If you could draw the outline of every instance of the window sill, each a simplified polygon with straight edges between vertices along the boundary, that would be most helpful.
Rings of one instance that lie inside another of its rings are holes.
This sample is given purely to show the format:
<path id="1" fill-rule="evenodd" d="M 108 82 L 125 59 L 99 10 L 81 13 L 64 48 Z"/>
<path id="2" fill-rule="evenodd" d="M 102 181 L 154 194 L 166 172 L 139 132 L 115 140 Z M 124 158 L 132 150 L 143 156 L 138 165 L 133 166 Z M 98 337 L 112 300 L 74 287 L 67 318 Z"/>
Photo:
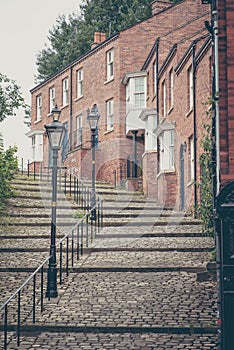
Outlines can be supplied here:
<path id="1" fill-rule="evenodd" d="M 34 124 L 35 125 L 41 122 L 42 120 L 43 119 L 39 119 L 35 121 Z"/>
<path id="2" fill-rule="evenodd" d="M 67 104 L 63 106 L 62 105 L 61 110 L 62 110 L 69 106 L 69 104 Z"/>
<path id="3" fill-rule="evenodd" d="M 113 77 L 108 80 L 104 82 L 104 86 L 105 85 L 113 81 L 114 81 L 114 77 Z"/>
<path id="4" fill-rule="evenodd" d="M 191 109 L 187 112 L 185 116 L 187 117 L 193 112 L 193 108 Z"/>
<path id="5" fill-rule="evenodd" d="M 194 180 L 191 180 L 187 185 L 187 187 L 192 187 L 190 186 L 194 185 Z"/>
<path id="6" fill-rule="evenodd" d="M 171 107 L 168 112 L 169 115 L 173 110 L 174 108 L 174 106 L 171 106 Z"/>
<path id="7" fill-rule="evenodd" d="M 104 132 L 104 135 L 108 134 L 114 131 L 114 130 L 113 126 L 112 128 Z"/>
<path id="8" fill-rule="evenodd" d="M 82 99 L 84 96 L 82 94 L 82 96 L 75 98 L 74 101 L 76 102 Z"/>
<path id="9" fill-rule="evenodd" d="M 162 170 L 158 173 L 157 178 L 161 176 L 161 175 L 170 174 L 175 174 L 175 169 L 174 168 L 172 169 Z"/>

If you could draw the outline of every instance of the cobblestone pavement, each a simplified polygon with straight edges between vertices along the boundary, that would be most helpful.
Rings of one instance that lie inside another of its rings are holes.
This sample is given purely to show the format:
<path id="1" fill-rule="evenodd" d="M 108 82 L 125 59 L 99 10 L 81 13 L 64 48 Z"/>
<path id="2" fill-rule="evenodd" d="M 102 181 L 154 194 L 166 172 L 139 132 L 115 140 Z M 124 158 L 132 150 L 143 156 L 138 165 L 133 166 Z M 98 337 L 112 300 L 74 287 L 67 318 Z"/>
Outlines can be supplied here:
<path id="1" fill-rule="evenodd" d="M 158 226 L 152 218 L 152 214 L 161 210 L 152 209 L 152 202 L 145 204 L 142 199 L 129 193 L 122 195 L 119 190 L 115 196 L 108 191 L 101 189 L 102 195 L 109 199 L 105 204 L 109 216 L 103 220 L 110 227 L 104 227 L 79 261 L 75 261 L 74 266 L 64 284 L 58 286 L 58 298 L 44 301 L 44 312 L 40 313 L 37 305 L 36 323 L 32 324 L 30 309 L 32 300 L 32 285 L 27 286 L 27 293 L 22 298 L 22 322 L 21 345 L 17 348 L 15 334 L 9 332 L 8 337 L 10 341 L 8 349 L 21 350 L 38 349 L 73 350 L 77 349 L 116 350 L 126 349 L 141 350 L 178 350 L 182 349 L 193 350 L 217 350 L 216 311 L 216 282 L 210 279 L 198 283 L 196 271 L 205 268 L 211 257 L 211 253 L 214 243 L 210 237 L 201 237 L 201 226 L 190 218 L 168 210 L 158 221 Z M 49 236 L 47 227 L 31 227 L 30 234 L 27 227 L 14 227 L 6 224 L 0 228 L 1 246 L 5 251 L 0 252 L 0 267 L 13 268 L 11 272 L 6 275 L 2 272 L 0 300 L 6 296 L 9 283 L 16 286 L 27 276 L 26 272 L 13 272 L 15 267 L 27 268 L 35 266 L 48 255 L 47 248 Z M 22 204 L 26 205 L 25 198 L 16 199 L 18 206 L 13 214 L 20 213 Z M 18 322 L 12 305 L 9 319 Z M 41 206 L 41 202 L 31 194 L 30 202 Z M 121 216 L 126 205 L 131 205 L 133 209 L 125 210 L 125 218 Z M 63 235 L 64 227 L 58 227 L 58 235 Z M 40 291 L 36 291 L 36 303 L 39 303 Z M 37 214 L 43 214 L 42 206 Z M 111 212 L 117 216 L 111 220 Z M 44 284 L 46 289 L 46 275 L 44 275 Z M 28 207 L 25 214 L 30 214 Z M 31 185 L 37 195 L 34 185 Z M 144 212 L 143 207 L 148 207 Z M 18 234 L 18 239 L 13 239 Z M 24 248 L 24 252 L 18 250 Z"/>
<path id="2" fill-rule="evenodd" d="M 215 349 L 216 338 L 205 335 L 198 335 L 194 334 L 190 335 L 172 334 L 173 335 L 161 334 L 156 334 L 151 332 L 143 333 L 119 333 L 115 334 L 111 333 L 76 333 L 55 333 L 43 332 L 36 338 L 29 334 L 27 336 L 22 338 L 22 345 L 17 349 L 21 350 L 40 349 L 46 350 L 50 349 L 63 350 L 111 350 L 115 349 L 122 350 L 130 349 L 131 350 L 163 350 L 167 349 L 172 350 L 180 350 L 184 349 L 188 350 L 211 350 Z M 15 347 L 9 346 L 8 350 L 15 350 Z"/>

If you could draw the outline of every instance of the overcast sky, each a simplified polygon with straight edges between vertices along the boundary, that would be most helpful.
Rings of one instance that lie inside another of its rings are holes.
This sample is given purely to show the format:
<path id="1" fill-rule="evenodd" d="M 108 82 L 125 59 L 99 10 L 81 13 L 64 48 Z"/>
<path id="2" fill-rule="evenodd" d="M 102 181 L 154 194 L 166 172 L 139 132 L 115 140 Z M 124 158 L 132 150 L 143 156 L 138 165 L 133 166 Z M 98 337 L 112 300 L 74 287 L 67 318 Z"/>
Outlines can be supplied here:
<path id="1" fill-rule="evenodd" d="M 11 79 L 15 80 L 22 90 L 26 102 L 30 105 L 30 95 L 29 91 L 34 85 L 34 77 L 36 73 L 36 56 L 39 51 L 43 49 L 46 42 L 49 31 L 56 22 L 56 18 L 62 14 L 70 14 L 73 12 L 78 12 L 82 0 L 42 0 L 38 1 L 34 0 L 1 0 L 0 7 L 0 30 L 1 36 L 0 67 L 0 72 L 6 75 Z M 23 123 L 23 110 L 19 110 L 16 117 L 10 117 L 0 124 L 0 132 L 3 133 L 5 147 L 17 145 L 19 149 L 18 154 L 19 159 L 23 158 L 27 159 L 31 156 L 29 150 L 30 144 L 28 139 L 24 134 L 29 130 Z"/>

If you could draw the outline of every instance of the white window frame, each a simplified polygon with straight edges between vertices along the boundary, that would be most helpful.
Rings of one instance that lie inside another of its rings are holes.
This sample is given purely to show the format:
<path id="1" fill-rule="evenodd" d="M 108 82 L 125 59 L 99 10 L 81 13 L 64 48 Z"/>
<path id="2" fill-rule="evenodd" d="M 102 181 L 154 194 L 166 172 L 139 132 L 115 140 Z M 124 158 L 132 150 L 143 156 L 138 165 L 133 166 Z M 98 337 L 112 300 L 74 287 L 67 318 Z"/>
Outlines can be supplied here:
<path id="1" fill-rule="evenodd" d="M 37 112 L 36 117 L 36 121 L 40 121 L 42 118 L 42 96 L 40 95 L 39 94 L 36 98 L 36 108 Z"/>
<path id="2" fill-rule="evenodd" d="M 107 101 L 106 100 L 106 105 L 107 121 L 107 131 L 112 130 L 114 126 L 114 100 L 113 98 Z"/>
<path id="3" fill-rule="evenodd" d="M 188 70 L 188 103 L 189 111 L 193 109 L 193 70 L 192 65 L 191 65 Z"/>
<path id="4" fill-rule="evenodd" d="M 68 78 L 66 78 L 62 80 L 62 86 L 63 90 L 61 91 L 63 91 L 62 98 L 63 102 L 63 106 L 67 106 L 68 104 Z"/>
<path id="5" fill-rule="evenodd" d="M 141 107 L 145 108 L 146 106 L 146 78 L 144 77 L 137 77 L 135 78 L 134 79 L 134 103 L 135 107 Z"/>
<path id="6" fill-rule="evenodd" d="M 112 50 L 107 51 L 106 55 L 107 59 L 107 81 L 112 80 L 114 76 L 114 49 L 110 49 Z"/>
<path id="7" fill-rule="evenodd" d="M 166 117 L 167 113 L 167 103 L 166 88 L 166 82 L 165 79 L 162 83 L 162 106 L 163 112 L 162 110 L 163 114 L 162 112 L 163 117 Z"/>
<path id="8" fill-rule="evenodd" d="M 77 73 L 77 98 L 81 98 L 83 95 L 83 68 L 82 68 L 78 70 Z"/>
<path id="9" fill-rule="evenodd" d="M 174 73 L 172 68 L 169 72 L 169 97 L 170 109 L 172 109 L 174 105 Z"/>
<path id="10" fill-rule="evenodd" d="M 35 159 L 35 155 L 36 141 L 36 135 L 33 135 L 31 139 L 32 143 L 32 157 L 34 161 Z"/>
<path id="11" fill-rule="evenodd" d="M 51 87 L 49 90 L 49 112 L 50 114 L 52 110 L 55 106 L 55 87 Z"/>
<path id="12" fill-rule="evenodd" d="M 154 62 L 153 67 L 153 77 L 154 89 L 154 93 L 156 96 L 157 90 L 157 84 L 156 69 L 156 62 Z"/>
<path id="13" fill-rule="evenodd" d="M 189 143 L 190 159 L 190 181 L 194 181 L 195 176 L 194 167 L 194 139 L 193 134 L 189 139 Z"/>
<path id="14" fill-rule="evenodd" d="M 159 136 L 160 148 L 160 171 L 174 171 L 174 129 L 166 129 L 161 132 Z"/>
<path id="15" fill-rule="evenodd" d="M 76 146 L 80 146 L 82 142 L 82 129 L 83 117 L 82 115 L 78 115 L 76 118 Z"/>

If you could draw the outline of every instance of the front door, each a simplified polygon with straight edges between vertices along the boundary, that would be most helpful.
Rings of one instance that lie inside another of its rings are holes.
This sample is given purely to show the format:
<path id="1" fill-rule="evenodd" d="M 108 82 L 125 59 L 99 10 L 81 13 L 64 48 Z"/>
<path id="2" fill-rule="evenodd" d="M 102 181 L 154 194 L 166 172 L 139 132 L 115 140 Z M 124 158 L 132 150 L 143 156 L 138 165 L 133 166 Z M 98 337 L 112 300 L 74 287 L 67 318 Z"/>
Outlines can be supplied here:
<path id="1" fill-rule="evenodd" d="M 184 178 L 184 147 L 185 146 L 181 145 L 180 150 L 180 188 L 181 206 L 181 210 L 184 210 L 185 204 L 185 195 Z"/>

